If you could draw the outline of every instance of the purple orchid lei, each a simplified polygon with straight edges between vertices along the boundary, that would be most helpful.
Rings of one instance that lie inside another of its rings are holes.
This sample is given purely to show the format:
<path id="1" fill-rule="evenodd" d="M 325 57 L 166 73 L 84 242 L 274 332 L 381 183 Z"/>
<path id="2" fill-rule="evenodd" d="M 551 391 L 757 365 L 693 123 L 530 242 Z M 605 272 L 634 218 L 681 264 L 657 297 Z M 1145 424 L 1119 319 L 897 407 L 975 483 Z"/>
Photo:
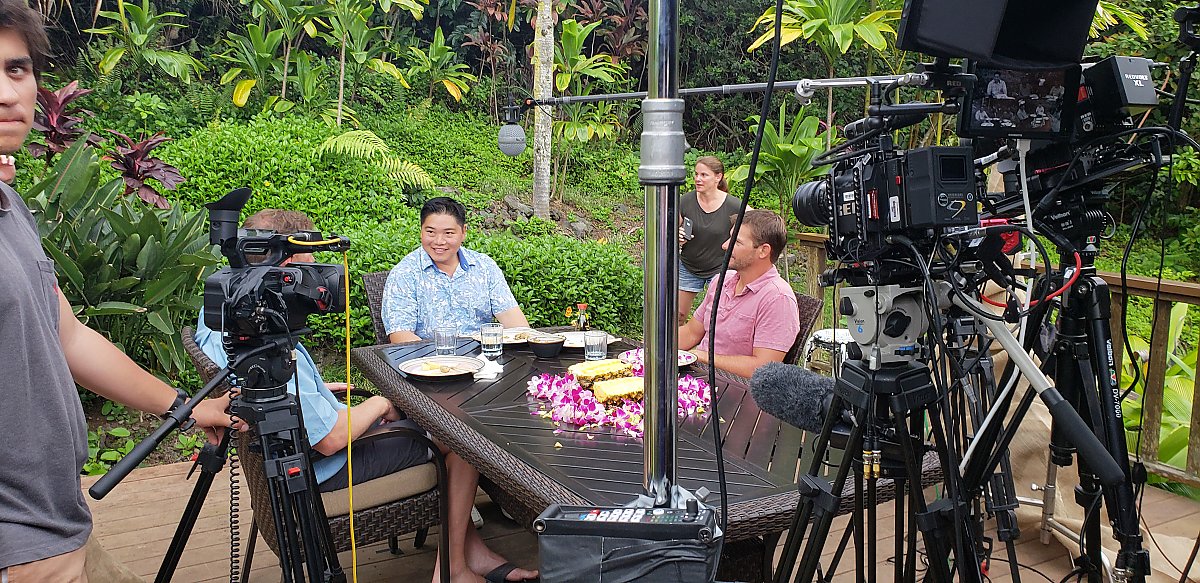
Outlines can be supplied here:
<path id="1" fill-rule="evenodd" d="M 529 394 L 543 402 L 537 411 L 530 413 L 554 420 L 555 424 L 566 423 L 577 426 L 581 429 L 604 426 L 611 426 L 628 435 L 640 438 L 643 434 L 644 405 L 642 401 L 625 400 L 619 405 L 606 406 L 597 400 L 591 390 L 582 388 L 570 373 L 565 376 L 544 374 L 530 378 L 527 385 Z M 710 408 L 709 384 L 704 380 L 687 374 L 678 379 L 678 414 L 680 418 L 692 415 L 706 415 Z M 639 362 L 634 368 L 635 376 L 643 376 Z M 561 427 L 554 432 L 561 433 Z"/>

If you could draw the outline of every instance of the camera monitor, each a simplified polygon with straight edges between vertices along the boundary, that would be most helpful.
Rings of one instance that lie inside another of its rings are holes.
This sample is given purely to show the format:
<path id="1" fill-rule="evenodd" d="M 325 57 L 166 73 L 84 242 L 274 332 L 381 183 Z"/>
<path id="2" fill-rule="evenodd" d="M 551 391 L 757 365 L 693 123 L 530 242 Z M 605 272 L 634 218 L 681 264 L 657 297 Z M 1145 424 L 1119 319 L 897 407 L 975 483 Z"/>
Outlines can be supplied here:
<path id="1" fill-rule="evenodd" d="M 898 48 L 946 58 L 966 58 L 1000 67 L 1013 68 L 1060 65 L 1079 62 L 1082 56 L 1089 29 L 1096 10 L 1097 0 L 921 0 L 905 0 L 897 40 Z"/>
<path id="2" fill-rule="evenodd" d="M 1068 138 L 1074 126 L 1075 107 L 1079 91 L 1080 69 L 1077 65 L 1056 68 L 1029 70 L 1002 69 L 980 66 L 975 69 L 976 82 L 966 96 L 959 122 L 959 136 L 979 138 L 994 137 L 1026 139 L 1059 140 Z"/>

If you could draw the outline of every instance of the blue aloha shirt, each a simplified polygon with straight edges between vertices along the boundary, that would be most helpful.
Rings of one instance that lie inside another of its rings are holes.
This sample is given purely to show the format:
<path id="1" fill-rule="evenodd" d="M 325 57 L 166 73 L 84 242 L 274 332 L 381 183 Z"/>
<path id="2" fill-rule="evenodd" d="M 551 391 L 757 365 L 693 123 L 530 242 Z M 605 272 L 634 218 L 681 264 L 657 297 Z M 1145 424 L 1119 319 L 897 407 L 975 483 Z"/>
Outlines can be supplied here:
<path id="1" fill-rule="evenodd" d="M 494 320 L 494 315 L 519 307 L 500 269 L 494 260 L 484 254 L 461 247 L 458 252 L 459 265 L 452 276 L 438 268 L 424 248 L 419 247 L 399 262 L 390 272 L 384 288 L 382 303 L 382 318 L 387 334 L 407 329 L 423 339 L 431 338 L 433 327 L 449 325 L 457 326 L 460 336 L 478 332 L 483 324 Z"/>
<path id="2" fill-rule="evenodd" d="M 346 408 L 326 386 L 311 356 L 301 344 L 297 343 L 296 372 L 288 387 L 293 394 L 297 394 L 310 447 L 320 441 L 332 431 L 337 420 L 339 411 Z M 204 323 L 204 314 L 202 309 L 195 333 L 196 344 L 217 366 L 226 367 L 228 360 L 222 341 L 222 333 L 211 329 Z M 313 469 L 317 483 L 323 483 L 341 470 L 347 463 L 346 449 L 342 450 L 336 454 L 313 461 Z"/>

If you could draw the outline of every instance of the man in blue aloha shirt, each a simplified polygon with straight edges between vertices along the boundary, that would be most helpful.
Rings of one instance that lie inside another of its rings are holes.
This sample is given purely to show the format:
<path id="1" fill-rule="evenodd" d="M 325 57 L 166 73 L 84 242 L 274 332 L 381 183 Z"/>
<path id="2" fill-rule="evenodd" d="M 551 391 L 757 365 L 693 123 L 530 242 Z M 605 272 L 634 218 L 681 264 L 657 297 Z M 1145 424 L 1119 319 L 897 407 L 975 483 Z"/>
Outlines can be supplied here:
<path id="1" fill-rule="evenodd" d="M 426 202 L 421 209 L 421 246 L 402 259 L 391 271 L 385 285 L 382 302 L 382 314 L 384 326 L 392 342 L 405 342 L 431 338 L 434 327 L 443 326 L 456 326 L 461 336 L 478 332 L 483 324 L 496 320 L 507 328 L 529 325 L 497 264 L 489 256 L 461 247 L 465 236 L 465 209 L 461 203 L 446 197 L 437 197 Z"/>

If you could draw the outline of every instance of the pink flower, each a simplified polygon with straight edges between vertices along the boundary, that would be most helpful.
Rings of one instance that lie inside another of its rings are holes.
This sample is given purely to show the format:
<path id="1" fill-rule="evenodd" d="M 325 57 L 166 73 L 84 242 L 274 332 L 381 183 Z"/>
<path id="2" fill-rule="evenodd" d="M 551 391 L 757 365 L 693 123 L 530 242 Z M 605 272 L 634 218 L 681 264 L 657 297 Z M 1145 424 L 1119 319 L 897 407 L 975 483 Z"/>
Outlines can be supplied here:
<path id="1" fill-rule="evenodd" d="M 563 376 L 544 374 L 530 378 L 527 384 L 528 393 L 546 404 L 545 410 L 530 413 L 551 419 L 556 423 L 569 423 L 581 429 L 591 427 L 610 426 L 625 434 L 639 438 L 643 435 L 644 405 L 642 401 L 624 401 L 620 404 L 607 406 L 597 401 L 592 391 L 582 388 L 570 374 Z M 693 415 L 706 415 L 711 408 L 707 382 L 701 379 L 686 375 L 679 379 L 678 400 L 678 413 L 681 418 Z M 563 430 L 555 429 L 556 434 Z"/>

